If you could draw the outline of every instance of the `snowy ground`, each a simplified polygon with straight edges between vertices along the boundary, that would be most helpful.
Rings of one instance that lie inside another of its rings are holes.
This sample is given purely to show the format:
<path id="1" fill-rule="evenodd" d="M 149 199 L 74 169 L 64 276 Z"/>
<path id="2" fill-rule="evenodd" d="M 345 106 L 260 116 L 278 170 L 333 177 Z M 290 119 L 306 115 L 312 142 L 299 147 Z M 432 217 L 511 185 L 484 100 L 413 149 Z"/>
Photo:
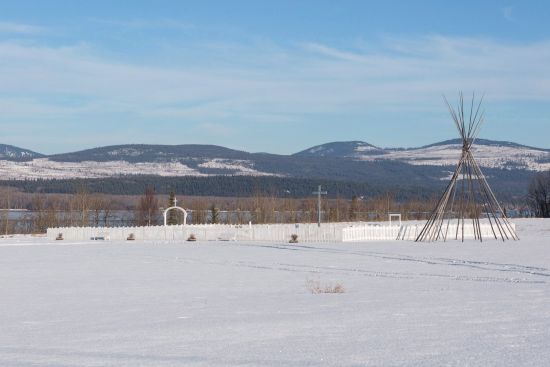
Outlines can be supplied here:
<path id="1" fill-rule="evenodd" d="M 546 220 L 517 220 L 517 224 L 522 241 L 516 242 L 421 244 L 397 242 L 318 244 L 204 243 L 52 243 L 44 239 L 0 239 L 0 366 L 282 366 L 550 366 L 550 222 Z M 344 294 L 312 294 L 305 285 L 308 280 L 344 285 Z"/>

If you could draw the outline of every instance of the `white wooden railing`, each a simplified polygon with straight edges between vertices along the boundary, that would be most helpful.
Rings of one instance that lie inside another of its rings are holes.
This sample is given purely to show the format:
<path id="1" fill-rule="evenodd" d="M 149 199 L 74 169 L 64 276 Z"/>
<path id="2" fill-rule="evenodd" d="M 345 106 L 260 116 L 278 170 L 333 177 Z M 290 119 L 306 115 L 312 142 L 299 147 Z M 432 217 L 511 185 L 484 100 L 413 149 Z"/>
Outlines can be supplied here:
<path id="1" fill-rule="evenodd" d="M 386 223 L 378 224 L 355 222 L 351 223 L 327 223 L 319 227 L 315 224 L 276 224 L 254 225 L 231 225 L 217 224 L 195 225 L 152 226 L 136 227 L 115 227 L 111 228 L 99 227 L 73 227 L 51 228 L 47 229 L 47 235 L 50 240 L 54 240 L 60 235 L 64 240 L 75 241 L 103 240 L 108 241 L 124 241 L 130 238 L 137 240 L 156 241 L 186 241 L 193 235 L 197 241 L 213 241 L 217 240 L 240 241 L 289 242 L 292 235 L 298 235 L 298 242 L 339 242 L 405 240 L 415 240 L 422 228 L 423 224 L 414 224 L 390 225 Z M 481 224 L 481 231 L 483 238 L 489 239 L 494 237 L 489 224 Z M 456 225 L 449 225 L 447 240 L 455 239 Z M 465 226 L 465 238 L 474 238 L 473 227 Z"/>
<path id="2" fill-rule="evenodd" d="M 443 225 L 440 232 L 438 240 L 442 241 L 445 237 L 447 241 L 451 240 L 462 239 L 463 231 L 464 229 L 464 239 L 475 239 L 474 227 L 472 223 L 465 223 L 463 227 L 456 224 Z M 397 239 L 404 240 L 415 240 L 420 233 L 424 225 L 417 224 L 415 225 L 403 225 L 400 229 Z M 479 229 L 482 239 L 494 239 L 496 233 L 496 237 L 500 239 L 501 235 L 497 225 L 493 223 L 493 227 L 488 223 L 480 223 Z M 511 237 L 508 228 L 503 226 L 502 232 Z M 516 227 L 514 223 L 509 224 L 515 232 Z"/>

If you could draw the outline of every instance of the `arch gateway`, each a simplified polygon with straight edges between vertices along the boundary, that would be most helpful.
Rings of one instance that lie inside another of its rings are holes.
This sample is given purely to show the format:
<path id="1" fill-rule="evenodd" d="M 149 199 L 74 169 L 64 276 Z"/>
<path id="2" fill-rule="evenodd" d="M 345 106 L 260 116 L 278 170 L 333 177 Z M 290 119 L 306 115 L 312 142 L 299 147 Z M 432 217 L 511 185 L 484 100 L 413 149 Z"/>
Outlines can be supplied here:
<path id="1" fill-rule="evenodd" d="M 173 210 L 177 210 L 182 212 L 184 217 L 183 220 L 183 225 L 186 225 L 187 223 L 187 218 L 188 214 L 186 210 L 184 208 L 177 206 L 177 200 L 175 197 L 174 202 L 174 206 L 168 208 L 164 210 L 163 214 L 164 222 L 164 226 L 167 226 L 167 216 L 169 211 Z"/>

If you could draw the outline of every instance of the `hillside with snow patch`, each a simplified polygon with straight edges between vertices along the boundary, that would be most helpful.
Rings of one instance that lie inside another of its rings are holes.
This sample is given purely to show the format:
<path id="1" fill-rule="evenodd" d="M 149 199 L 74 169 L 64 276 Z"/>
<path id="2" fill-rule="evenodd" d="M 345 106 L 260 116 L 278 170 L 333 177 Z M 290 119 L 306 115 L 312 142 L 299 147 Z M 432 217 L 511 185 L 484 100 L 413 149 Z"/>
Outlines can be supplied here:
<path id="1" fill-rule="evenodd" d="M 413 165 L 442 166 L 451 166 L 456 165 L 461 154 L 462 144 L 460 140 L 454 139 L 417 148 L 379 148 L 367 143 L 358 141 L 330 143 L 314 147 L 295 154 L 298 157 L 336 157 L 367 161 L 373 161 L 388 160 L 399 161 Z M 542 171 L 550 169 L 550 151 L 544 149 L 531 147 L 509 142 L 500 142 L 483 139 L 478 139 L 472 147 L 475 158 L 481 167 L 489 168 L 514 169 L 537 171 Z"/>
<path id="2" fill-rule="evenodd" d="M 43 155 L 29 150 L 9 145 L 0 144 L 0 161 L 24 161 L 31 160 L 35 158 L 43 157 Z"/>
<path id="3" fill-rule="evenodd" d="M 481 167 L 490 168 L 515 169 L 520 169 L 536 171 L 542 171 L 550 169 L 550 152 L 540 149 L 516 145 L 473 144 L 472 151 L 476 160 Z M 416 165 L 449 166 L 456 165 L 461 154 L 462 147 L 461 143 L 448 142 L 444 144 L 432 145 L 424 147 L 404 150 L 386 150 L 383 155 L 362 155 L 358 152 L 357 158 L 365 160 L 382 159 L 398 160 L 407 163 Z"/>
<path id="4" fill-rule="evenodd" d="M 17 147 L 0 145 L 0 176 L 4 180 L 66 179 L 88 179 L 143 175 L 165 177 L 198 177 L 228 175 L 235 176 L 270 176 L 343 180 L 359 182 L 426 187 L 432 182 L 446 180 L 456 164 L 461 152 L 460 140 L 450 140 L 417 148 L 381 148 L 362 141 L 336 142 L 316 146 L 291 155 L 282 155 L 262 153 L 252 153 L 211 145 L 123 145 L 103 147 L 47 156 Z M 507 185 L 516 182 L 516 187 L 524 187 L 531 173 L 550 169 L 550 151 L 507 142 L 501 142 L 479 139 L 473 147 L 474 154 L 482 168 L 494 179 L 506 178 Z"/>
<path id="5" fill-rule="evenodd" d="M 130 162 L 122 160 L 118 161 L 101 161 L 63 162 L 53 161 L 47 158 L 40 158 L 29 161 L 14 161 L 0 160 L 0 176 L 5 180 L 52 179 L 97 178 L 137 175 L 176 176 L 203 176 L 224 174 L 239 175 L 262 176 L 271 174 L 255 170 L 251 162 L 220 159 L 214 159 L 198 164 L 198 168 L 193 168 L 180 162 Z"/>

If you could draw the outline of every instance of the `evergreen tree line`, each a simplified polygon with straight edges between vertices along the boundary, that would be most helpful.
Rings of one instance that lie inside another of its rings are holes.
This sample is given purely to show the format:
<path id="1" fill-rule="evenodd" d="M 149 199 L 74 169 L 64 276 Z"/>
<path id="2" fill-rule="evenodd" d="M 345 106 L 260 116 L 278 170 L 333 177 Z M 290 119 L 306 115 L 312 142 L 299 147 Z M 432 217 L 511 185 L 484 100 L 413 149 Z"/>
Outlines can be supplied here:
<path id="1" fill-rule="evenodd" d="M 333 180 L 264 176 L 260 177 L 246 176 L 172 177 L 148 176 L 125 176 L 121 177 L 94 179 L 31 180 L 11 181 L 0 181 L 0 186 L 14 187 L 28 193 L 46 193 L 75 194 L 84 186 L 88 192 L 115 195 L 140 195 L 149 187 L 154 188 L 157 194 L 169 194 L 172 190 L 176 195 L 197 196 L 238 197 L 251 197 L 260 194 L 277 197 L 305 198 L 311 195 L 318 185 L 322 185 L 328 192 L 328 196 L 332 198 L 339 196 L 350 197 L 354 195 L 371 197 L 380 195 L 388 191 L 395 192 L 398 200 L 419 199 L 425 199 L 441 188 L 442 184 L 438 184 L 433 187 L 423 187 L 403 185 L 373 185 L 368 182 L 360 182 Z"/>

